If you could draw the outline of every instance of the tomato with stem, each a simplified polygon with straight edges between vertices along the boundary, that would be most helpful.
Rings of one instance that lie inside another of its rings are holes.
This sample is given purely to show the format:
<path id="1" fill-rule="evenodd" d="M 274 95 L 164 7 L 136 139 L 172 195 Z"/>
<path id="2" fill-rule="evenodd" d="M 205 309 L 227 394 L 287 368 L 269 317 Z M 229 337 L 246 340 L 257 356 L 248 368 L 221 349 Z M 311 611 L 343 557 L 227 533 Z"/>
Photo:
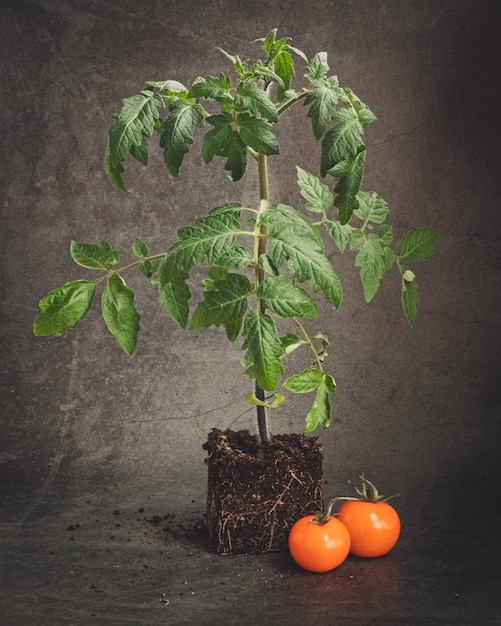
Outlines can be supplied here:
<path id="1" fill-rule="evenodd" d="M 349 554 L 350 546 L 350 537 L 347 529 L 339 520 L 328 512 L 306 516 L 298 520 L 290 530 L 288 541 L 289 549 L 292 557 L 296 563 L 306 570 L 319 573 L 331 570 L 342 564 Z"/>
<path id="2" fill-rule="evenodd" d="M 376 487 L 362 475 L 362 488 L 355 487 L 359 498 L 338 498 L 345 500 L 337 512 L 337 518 L 344 524 L 348 531 L 351 539 L 350 554 L 361 557 L 379 557 L 389 552 L 396 544 L 400 535 L 401 525 L 399 516 L 393 506 L 387 502 L 391 498 L 383 498 L 378 492 Z"/>

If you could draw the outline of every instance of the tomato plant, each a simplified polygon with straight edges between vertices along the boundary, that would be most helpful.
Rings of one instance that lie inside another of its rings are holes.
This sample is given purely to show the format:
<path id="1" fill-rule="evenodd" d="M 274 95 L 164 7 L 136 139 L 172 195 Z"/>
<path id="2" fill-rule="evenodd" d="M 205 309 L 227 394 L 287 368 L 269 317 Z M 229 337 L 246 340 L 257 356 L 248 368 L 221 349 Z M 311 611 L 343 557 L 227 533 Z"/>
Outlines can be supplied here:
<path id="1" fill-rule="evenodd" d="M 377 557 L 388 553 L 397 543 L 400 533 L 401 526 L 398 514 L 392 505 L 380 496 L 375 486 L 361 475 L 362 485 L 361 489 L 356 488 L 359 498 L 347 498 L 340 508 L 337 514 L 338 519 L 344 524 L 349 533 L 351 542 L 350 549 L 351 554 L 361 557 Z"/>
<path id="2" fill-rule="evenodd" d="M 349 554 L 350 546 L 350 538 L 347 528 L 335 517 L 331 516 L 327 514 L 309 515 L 298 520 L 291 529 L 288 541 L 290 553 L 295 562 L 306 570 L 314 572 L 325 572 L 333 569 L 341 565 Z"/>

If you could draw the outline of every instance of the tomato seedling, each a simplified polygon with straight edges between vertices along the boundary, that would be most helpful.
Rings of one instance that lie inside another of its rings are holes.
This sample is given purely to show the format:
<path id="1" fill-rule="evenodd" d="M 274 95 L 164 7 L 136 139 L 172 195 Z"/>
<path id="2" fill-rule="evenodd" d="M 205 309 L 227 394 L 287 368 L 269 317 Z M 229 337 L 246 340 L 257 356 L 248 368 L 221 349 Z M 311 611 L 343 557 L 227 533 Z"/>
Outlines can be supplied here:
<path id="1" fill-rule="evenodd" d="M 326 513 L 306 516 L 298 520 L 291 529 L 288 540 L 289 549 L 292 557 L 296 563 L 306 570 L 319 573 L 331 570 L 342 564 L 348 556 L 350 548 L 350 538 L 347 528 L 335 517 L 330 515 L 328 510 Z"/>
<path id="2" fill-rule="evenodd" d="M 401 524 L 399 516 L 393 506 L 388 503 L 389 498 L 383 498 L 378 492 L 376 486 L 361 475 L 362 485 L 360 489 L 355 486 L 359 498 L 337 498 L 346 500 L 341 506 L 337 514 L 338 520 L 342 522 L 349 532 L 351 542 L 350 553 L 360 557 L 377 557 L 388 553 L 396 544 L 400 535 Z"/>

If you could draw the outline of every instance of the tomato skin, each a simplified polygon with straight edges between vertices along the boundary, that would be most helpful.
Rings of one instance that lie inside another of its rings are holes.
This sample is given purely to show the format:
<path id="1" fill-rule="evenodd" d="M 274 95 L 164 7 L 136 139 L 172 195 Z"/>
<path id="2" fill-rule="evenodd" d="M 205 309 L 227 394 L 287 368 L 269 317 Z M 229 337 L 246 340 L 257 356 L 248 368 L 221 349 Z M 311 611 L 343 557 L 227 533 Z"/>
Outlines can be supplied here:
<path id="1" fill-rule="evenodd" d="M 354 500 L 343 503 L 338 512 L 337 517 L 346 527 L 350 535 L 351 541 L 350 553 L 360 557 L 377 557 L 386 554 L 395 546 L 399 537 L 401 526 L 399 516 L 393 507 L 386 502 L 374 502 Z"/>
<path id="2" fill-rule="evenodd" d="M 296 563 L 306 570 L 319 573 L 331 570 L 339 566 L 348 556 L 350 547 L 350 537 L 346 528 L 337 518 L 330 516 L 325 524 L 314 523 L 318 516 L 310 515 L 298 520 L 291 529 L 288 540 L 289 548 L 292 557 Z"/>

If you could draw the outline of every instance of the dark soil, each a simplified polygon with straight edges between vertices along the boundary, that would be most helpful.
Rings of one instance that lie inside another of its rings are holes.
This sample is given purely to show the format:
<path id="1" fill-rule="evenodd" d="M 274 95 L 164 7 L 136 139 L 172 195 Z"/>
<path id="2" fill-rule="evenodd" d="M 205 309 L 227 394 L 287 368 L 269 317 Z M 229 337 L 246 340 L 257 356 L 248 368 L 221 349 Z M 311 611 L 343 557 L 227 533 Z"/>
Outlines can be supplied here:
<path id="1" fill-rule="evenodd" d="M 207 519 L 209 538 L 215 542 L 217 553 L 224 555 L 272 552 L 286 550 L 289 530 L 298 518 L 322 510 L 324 480 L 322 463 L 323 459 L 322 449 L 316 438 L 298 434 L 275 435 L 267 444 L 260 444 L 257 438 L 246 431 L 221 431 L 214 428 L 204 446 L 208 453 L 208 486 Z"/>

